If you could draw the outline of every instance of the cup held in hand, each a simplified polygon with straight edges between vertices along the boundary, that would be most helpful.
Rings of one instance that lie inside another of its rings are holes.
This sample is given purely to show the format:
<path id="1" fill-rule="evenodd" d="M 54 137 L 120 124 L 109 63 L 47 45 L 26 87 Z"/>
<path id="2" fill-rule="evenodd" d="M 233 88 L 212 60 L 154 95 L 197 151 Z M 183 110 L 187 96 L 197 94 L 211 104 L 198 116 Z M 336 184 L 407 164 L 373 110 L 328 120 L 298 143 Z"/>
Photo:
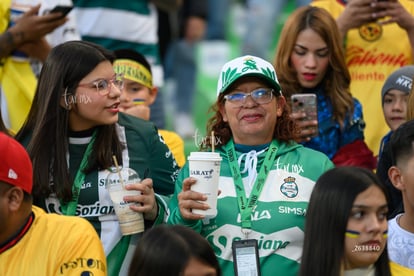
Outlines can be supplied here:
<path id="1" fill-rule="evenodd" d="M 206 210 L 194 209 L 191 211 L 195 214 L 199 214 L 204 215 L 207 217 L 215 217 L 217 214 L 217 206 L 218 184 L 220 173 L 220 164 L 222 159 L 218 152 L 191 152 L 188 158 L 189 164 L 189 176 L 197 179 L 197 182 L 191 186 L 191 190 L 194 191 L 199 192 L 207 196 L 207 200 L 205 201 L 209 206 L 210 208 Z"/>
<path id="2" fill-rule="evenodd" d="M 130 168 L 114 167 L 109 170 L 111 171 L 107 177 L 106 182 L 106 187 L 109 193 L 114 206 L 114 209 L 119 221 L 121 231 L 123 235 L 129 235 L 142 232 L 144 231 L 144 221 L 143 214 L 134 211 L 129 208 L 132 205 L 136 203 L 132 202 L 127 202 L 123 200 L 123 196 L 130 196 L 141 195 L 140 191 L 134 190 L 126 190 L 125 185 L 141 182 L 141 180 L 137 172 Z"/>

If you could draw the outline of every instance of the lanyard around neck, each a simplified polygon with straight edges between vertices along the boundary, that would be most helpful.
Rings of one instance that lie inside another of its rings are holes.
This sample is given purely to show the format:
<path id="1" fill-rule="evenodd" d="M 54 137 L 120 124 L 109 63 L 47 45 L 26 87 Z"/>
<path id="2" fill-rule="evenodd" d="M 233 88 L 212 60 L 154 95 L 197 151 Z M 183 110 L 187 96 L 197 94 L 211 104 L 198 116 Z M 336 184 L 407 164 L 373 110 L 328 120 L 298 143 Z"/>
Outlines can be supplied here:
<path id="1" fill-rule="evenodd" d="M 81 187 L 84 182 L 86 176 L 84 172 L 88 164 L 88 160 L 90 155 L 91 154 L 93 145 L 95 141 L 96 136 L 96 132 L 95 130 L 90 141 L 86 149 L 84 154 L 79 168 L 76 174 L 72 188 L 72 199 L 69 203 L 64 203 L 60 200 L 62 212 L 65 215 L 74 216 L 76 213 L 76 209 L 78 204 L 78 200 Z"/>
<path id="2" fill-rule="evenodd" d="M 225 148 L 230 165 L 231 169 L 231 173 L 235 183 L 236 189 L 237 198 L 239 209 L 241 216 L 241 223 L 243 229 L 251 229 L 251 215 L 253 211 L 256 206 L 257 202 L 265 183 L 265 181 L 275 159 L 276 155 L 278 149 L 275 140 L 273 140 L 266 154 L 265 159 L 261 167 L 256 180 L 252 189 L 249 199 L 246 198 L 246 196 L 239 165 L 237 161 L 233 140 L 230 140 Z"/>

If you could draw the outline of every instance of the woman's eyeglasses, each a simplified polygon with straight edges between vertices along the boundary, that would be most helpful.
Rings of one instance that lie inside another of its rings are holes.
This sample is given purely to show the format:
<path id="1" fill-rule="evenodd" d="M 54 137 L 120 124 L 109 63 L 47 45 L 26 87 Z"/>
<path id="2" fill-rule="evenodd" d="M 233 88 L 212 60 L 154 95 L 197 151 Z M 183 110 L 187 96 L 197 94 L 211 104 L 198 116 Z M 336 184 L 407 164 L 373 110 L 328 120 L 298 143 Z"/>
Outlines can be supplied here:
<path id="1" fill-rule="evenodd" d="M 111 90 L 111 85 L 113 85 L 119 89 L 120 90 L 124 89 L 123 88 L 124 82 L 123 74 L 117 74 L 111 79 L 98 79 L 90 83 L 85 84 L 81 84 L 77 85 L 80 87 L 84 87 L 95 88 L 98 93 L 103 96 L 104 96 L 109 94 Z"/>
<path id="2" fill-rule="evenodd" d="M 230 94 L 224 96 L 225 99 L 234 105 L 240 107 L 244 105 L 248 96 L 252 96 L 250 97 L 258 104 L 264 104 L 268 103 L 272 101 L 273 95 L 274 90 L 270 88 L 259 88 L 254 90 L 249 93 L 239 92 L 234 92 Z"/>

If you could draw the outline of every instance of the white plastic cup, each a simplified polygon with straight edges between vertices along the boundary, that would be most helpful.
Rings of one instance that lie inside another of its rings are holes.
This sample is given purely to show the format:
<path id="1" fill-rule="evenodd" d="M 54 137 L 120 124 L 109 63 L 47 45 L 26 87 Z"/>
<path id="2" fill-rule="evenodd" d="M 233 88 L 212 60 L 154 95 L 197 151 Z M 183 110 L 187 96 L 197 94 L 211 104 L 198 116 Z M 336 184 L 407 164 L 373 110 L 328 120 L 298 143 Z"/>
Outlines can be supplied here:
<path id="1" fill-rule="evenodd" d="M 143 214 L 130 209 L 131 205 L 136 204 L 133 202 L 127 202 L 123 200 L 123 196 L 129 196 L 140 195 L 142 192 L 135 190 L 126 190 L 124 185 L 130 184 L 137 183 L 141 181 L 141 180 L 137 172 L 132 169 L 128 168 L 119 168 L 119 173 L 117 168 L 113 167 L 115 168 L 111 168 L 111 173 L 107 176 L 106 183 L 106 187 L 110 195 L 114 208 L 116 214 L 118 218 L 121 231 L 123 235 L 129 235 L 142 232 L 145 230 L 144 223 L 144 219 Z M 123 180 L 121 182 L 120 176 Z"/>
<path id="2" fill-rule="evenodd" d="M 208 217 L 215 217 L 217 214 L 217 206 L 218 184 L 220 173 L 220 164 L 222 159 L 218 152 L 191 152 L 188 158 L 189 166 L 189 176 L 197 179 L 197 182 L 191 186 L 191 190 L 204 194 L 207 198 L 206 202 L 210 208 L 206 210 L 194 209 L 191 211 L 195 214 L 199 214 Z"/>

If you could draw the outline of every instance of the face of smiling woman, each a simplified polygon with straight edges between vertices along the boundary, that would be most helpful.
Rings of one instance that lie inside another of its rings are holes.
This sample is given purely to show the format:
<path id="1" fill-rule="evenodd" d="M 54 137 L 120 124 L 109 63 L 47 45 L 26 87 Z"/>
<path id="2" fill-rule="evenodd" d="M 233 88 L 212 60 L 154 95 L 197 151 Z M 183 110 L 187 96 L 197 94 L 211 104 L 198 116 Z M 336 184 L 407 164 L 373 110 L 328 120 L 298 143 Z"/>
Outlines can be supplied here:
<path id="1" fill-rule="evenodd" d="M 250 145 L 259 145 L 272 142 L 273 134 L 277 119 L 282 114 L 285 103 L 284 97 L 277 97 L 273 95 L 272 99 L 269 103 L 263 104 L 259 104 L 254 101 L 251 96 L 248 96 L 242 106 L 235 105 L 235 104 L 226 100 L 220 111 L 223 117 L 223 120 L 228 123 L 232 131 L 234 142 L 239 144 Z M 226 93 L 227 94 L 238 92 L 247 93 L 260 88 L 270 88 L 266 83 L 255 77 L 244 77 L 237 80 L 234 84 Z"/>
<path id="2" fill-rule="evenodd" d="M 115 75 L 112 65 L 108 60 L 100 63 L 97 67 L 81 80 L 77 89 L 75 96 L 70 104 L 69 124 L 72 131 L 79 131 L 89 129 L 101 125 L 107 125 L 115 123 L 118 121 L 118 115 L 121 91 L 112 82 Z M 98 92 L 96 86 L 93 84 L 100 80 L 105 80 L 109 81 L 108 87 Z"/>

